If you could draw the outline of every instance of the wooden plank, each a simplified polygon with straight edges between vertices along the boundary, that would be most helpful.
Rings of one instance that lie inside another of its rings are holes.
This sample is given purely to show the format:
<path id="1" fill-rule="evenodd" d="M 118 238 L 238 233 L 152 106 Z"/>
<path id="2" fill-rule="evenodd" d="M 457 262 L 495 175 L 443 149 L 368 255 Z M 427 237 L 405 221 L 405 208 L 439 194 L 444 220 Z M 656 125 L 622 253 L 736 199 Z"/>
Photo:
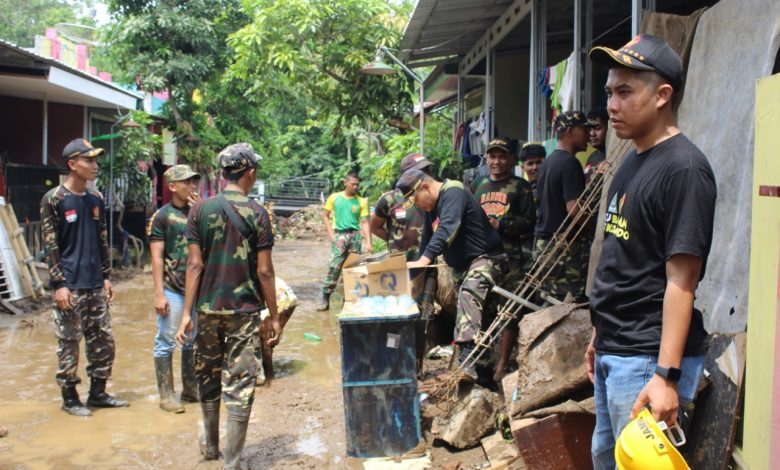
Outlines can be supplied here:
<path id="1" fill-rule="evenodd" d="M 733 335 L 716 335 L 711 338 L 710 345 L 705 364 L 705 369 L 709 374 L 710 385 L 701 392 L 695 402 L 695 410 L 688 436 L 688 444 L 680 450 L 691 468 L 714 469 L 726 469 L 730 457 L 738 423 L 741 418 L 740 401 L 744 384 L 746 333 L 740 333 Z"/>

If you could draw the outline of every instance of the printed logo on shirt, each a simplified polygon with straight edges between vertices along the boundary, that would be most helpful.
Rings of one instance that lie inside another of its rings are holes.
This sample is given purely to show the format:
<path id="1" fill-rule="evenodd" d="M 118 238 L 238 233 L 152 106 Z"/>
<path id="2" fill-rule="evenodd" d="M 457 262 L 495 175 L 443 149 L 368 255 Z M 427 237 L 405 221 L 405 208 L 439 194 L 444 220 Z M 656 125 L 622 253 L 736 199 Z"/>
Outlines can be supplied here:
<path id="1" fill-rule="evenodd" d="M 491 217 L 500 218 L 506 214 L 509 209 L 508 194 L 503 192 L 489 192 L 481 195 L 479 203 L 487 215 Z"/>
<path id="2" fill-rule="evenodd" d="M 74 209 L 70 210 L 67 210 L 64 215 L 65 215 L 65 218 L 68 223 L 72 223 L 76 222 L 78 218 L 77 211 Z"/>
<path id="3" fill-rule="evenodd" d="M 629 240 L 630 234 L 627 228 L 627 219 L 619 215 L 625 202 L 625 194 L 618 202 L 617 194 L 615 194 L 612 199 L 605 215 L 605 234 L 612 234 L 620 239 Z"/>
<path id="4" fill-rule="evenodd" d="M 395 213 L 395 218 L 398 220 L 404 220 L 406 217 L 406 210 L 404 209 L 396 209 L 394 215 Z"/>
<path id="5" fill-rule="evenodd" d="M 352 205 L 351 209 L 353 213 L 357 213 L 359 209 L 360 208 L 356 205 Z"/>
<path id="6" fill-rule="evenodd" d="M 94 208 L 93 206 L 92 215 L 94 220 L 99 220 L 100 216 L 100 211 L 99 207 L 95 206 Z"/>

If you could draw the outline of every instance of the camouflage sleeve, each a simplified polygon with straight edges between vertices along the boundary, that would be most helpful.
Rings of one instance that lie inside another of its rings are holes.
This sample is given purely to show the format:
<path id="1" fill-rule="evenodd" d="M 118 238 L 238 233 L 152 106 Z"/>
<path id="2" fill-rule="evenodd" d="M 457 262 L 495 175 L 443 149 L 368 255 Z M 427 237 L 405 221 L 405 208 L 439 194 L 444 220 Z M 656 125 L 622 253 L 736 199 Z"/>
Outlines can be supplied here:
<path id="1" fill-rule="evenodd" d="M 56 206 L 55 191 L 50 191 L 43 197 L 40 207 L 44 247 L 48 264 L 50 277 L 50 285 L 53 289 L 57 289 L 66 286 L 66 280 L 61 265 L 60 251 L 58 244 L 58 224 Z"/>
<path id="2" fill-rule="evenodd" d="M 147 236 L 150 241 L 164 241 L 167 228 L 167 217 L 164 217 L 160 210 L 157 210 L 152 216 L 147 227 Z"/>
<path id="3" fill-rule="evenodd" d="M 509 237 L 524 240 L 532 238 L 536 221 L 536 208 L 534 203 L 532 190 L 529 184 L 523 180 L 518 180 L 518 186 L 510 205 L 510 212 L 499 220 L 499 232 Z"/>
<path id="4" fill-rule="evenodd" d="M 104 281 L 110 279 L 111 267 L 111 260 L 109 255 L 110 251 L 108 232 L 108 227 L 106 211 L 106 205 L 105 201 L 101 195 L 97 195 L 100 199 L 100 235 L 101 269 Z"/>
<path id="5" fill-rule="evenodd" d="M 271 249 L 274 244 L 274 239 L 273 230 L 267 210 L 263 207 L 258 205 L 258 209 L 256 212 L 257 233 L 258 233 L 255 249 L 258 251 L 265 249 Z"/>
<path id="6" fill-rule="evenodd" d="M 390 213 L 389 215 L 390 208 L 388 200 L 388 193 L 386 193 L 381 195 L 376 204 L 375 209 L 375 215 L 384 219 L 390 218 Z"/>
<path id="7" fill-rule="evenodd" d="M 198 228 L 198 216 L 203 203 L 202 201 L 195 204 L 190 210 L 188 215 L 187 228 L 187 236 L 188 244 L 196 244 L 202 246 L 200 234 Z"/>

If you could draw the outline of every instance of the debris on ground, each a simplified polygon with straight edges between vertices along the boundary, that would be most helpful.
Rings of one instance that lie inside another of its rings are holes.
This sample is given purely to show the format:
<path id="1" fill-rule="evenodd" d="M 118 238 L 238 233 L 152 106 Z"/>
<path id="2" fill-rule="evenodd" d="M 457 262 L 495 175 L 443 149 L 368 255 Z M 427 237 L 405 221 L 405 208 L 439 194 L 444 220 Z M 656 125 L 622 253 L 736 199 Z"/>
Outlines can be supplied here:
<path id="1" fill-rule="evenodd" d="M 285 239 L 310 240 L 324 241 L 328 239 L 327 230 L 322 221 L 322 205 L 310 205 L 293 213 L 287 217 L 279 217 L 278 224 L 278 235 Z"/>
<path id="2" fill-rule="evenodd" d="M 0 438 L 2 438 L 7 437 L 8 433 L 8 429 L 4 426 L 0 426 Z"/>
<path id="3" fill-rule="evenodd" d="M 543 419 L 527 418 L 513 421 L 511 426 L 514 439 L 526 466 L 530 470 L 546 470 L 552 468 L 560 470 L 583 470 L 592 469 L 591 450 L 591 440 L 595 423 L 595 415 L 588 413 L 568 413 L 553 415 Z"/>
<path id="4" fill-rule="evenodd" d="M 516 416 L 566 398 L 571 394 L 590 385 L 583 363 L 584 353 L 590 340 L 592 328 L 589 311 L 574 304 L 562 304 L 526 315 L 520 323 L 517 390 L 523 391 L 512 404 L 511 415 Z"/>
<path id="5" fill-rule="evenodd" d="M 489 462 L 492 468 L 501 465 L 505 465 L 505 468 L 523 468 L 522 464 L 516 461 L 520 459 L 518 450 L 512 442 L 507 442 L 500 431 L 482 439 L 481 444 Z"/>
<path id="6" fill-rule="evenodd" d="M 479 386 L 474 386 L 471 390 L 458 399 L 457 403 L 444 415 L 434 418 L 432 426 L 432 432 L 435 438 L 441 440 L 454 447 L 460 449 L 470 448 L 479 444 L 482 438 L 494 429 L 496 419 L 502 407 L 501 400 L 499 395 Z"/>

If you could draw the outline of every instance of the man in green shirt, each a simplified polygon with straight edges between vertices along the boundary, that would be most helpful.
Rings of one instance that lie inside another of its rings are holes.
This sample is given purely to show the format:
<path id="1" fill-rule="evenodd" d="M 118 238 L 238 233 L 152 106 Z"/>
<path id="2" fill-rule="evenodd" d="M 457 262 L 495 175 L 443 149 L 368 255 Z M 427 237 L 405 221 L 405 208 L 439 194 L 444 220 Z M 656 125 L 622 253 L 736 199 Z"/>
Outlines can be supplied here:
<path id="1" fill-rule="evenodd" d="M 525 259 L 523 251 L 523 244 L 533 239 L 533 233 L 536 221 L 536 207 L 534 202 L 532 189 L 529 183 L 513 174 L 515 163 L 514 145 L 508 138 L 500 137 L 494 139 L 489 143 L 487 151 L 487 166 L 490 174 L 477 177 L 470 189 L 486 214 L 491 225 L 500 235 L 505 251 L 509 259 L 509 272 L 501 283 L 505 288 L 513 291 L 525 274 Z M 512 349 L 517 339 L 519 318 L 515 318 L 503 332 L 502 344 L 498 362 L 495 369 L 494 380 L 499 383 L 503 375 Z"/>
<path id="2" fill-rule="evenodd" d="M 225 148 L 219 155 L 218 161 L 227 183 L 223 193 L 194 205 L 189 212 L 188 221 L 189 254 L 185 282 L 185 296 L 182 321 L 177 336 L 177 343 L 183 344 L 190 339 L 193 327 L 190 314 L 195 306 L 198 314 L 196 369 L 203 415 L 205 441 L 201 450 L 206 460 L 219 459 L 219 412 L 221 395 L 227 412 L 227 427 L 225 453 L 225 469 L 239 468 L 254 396 L 257 368 L 254 347 L 261 320 L 261 311 L 267 307 L 270 314 L 272 331 L 267 343 L 270 347 L 278 344 L 282 331 L 277 309 L 274 271 L 271 254 L 274 238 L 269 216 L 265 208 L 247 196 L 257 179 L 256 166 L 259 158 L 250 144 L 240 143 Z"/>
<path id="3" fill-rule="evenodd" d="M 331 249 L 328 267 L 328 273 L 322 286 L 322 296 L 315 310 L 320 311 L 328 310 L 330 297 L 335 288 L 341 273 L 343 265 L 349 253 L 371 253 L 371 236 L 369 228 L 369 212 L 366 200 L 358 195 L 360 178 L 357 172 L 352 171 L 347 174 L 343 181 L 345 187 L 344 191 L 332 194 L 328 197 L 322 212 L 322 219 L 327 229 L 329 238 L 331 242 Z"/>
<path id="4" fill-rule="evenodd" d="M 151 263 L 155 294 L 154 306 L 157 316 L 157 333 L 155 337 L 153 354 L 159 395 L 159 407 L 167 412 L 182 413 L 186 410 L 174 394 L 172 364 L 172 356 L 176 345 L 175 335 L 180 325 L 183 311 L 186 265 L 189 252 L 187 238 L 187 218 L 190 206 L 200 199 L 196 191 L 200 176 L 187 165 L 175 165 L 166 170 L 164 175 L 173 199 L 154 213 L 147 228 L 147 234 L 150 244 Z M 190 340 L 181 347 L 182 401 L 198 402 L 197 382 L 195 375 L 194 343 Z M 193 323 L 197 324 L 197 316 L 193 314 Z"/>

